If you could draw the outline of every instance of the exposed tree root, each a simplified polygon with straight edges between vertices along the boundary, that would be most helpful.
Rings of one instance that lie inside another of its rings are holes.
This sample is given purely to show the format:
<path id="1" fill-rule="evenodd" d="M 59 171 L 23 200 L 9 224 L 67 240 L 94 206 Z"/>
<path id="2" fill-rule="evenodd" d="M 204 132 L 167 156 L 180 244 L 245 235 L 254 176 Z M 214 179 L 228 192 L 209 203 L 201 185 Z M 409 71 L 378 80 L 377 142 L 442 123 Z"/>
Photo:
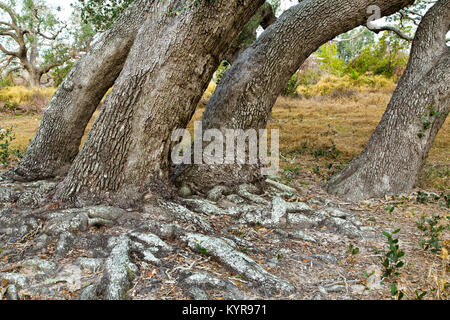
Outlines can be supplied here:
<path id="1" fill-rule="evenodd" d="M 282 239 L 293 239 L 313 243 L 317 242 L 314 236 L 308 235 L 304 230 L 327 227 L 327 231 L 349 237 L 361 237 L 371 230 L 365 230 L 351 212 L 330 208 L 317 211 L 304 202 L 291 202 L 296 196 L 296 190 L 273 181 L 269 182 L 267 191 L 262 194 L 252 185 L 240 185 L 233 195 L 228 188 L 218 186 L 208 193 L 208 200 L 193 196 L 173 202 L 159 200 L 157 205 L 147 205 L 142 212 L 133 212 L 109 206 L 98 206 L 70 209 L 60 209 L 49 206 L 42 210 L 23 209 L 25 203 L 33 203 L 35 207 L 44 203 L 45 194 L 55 186 L 51 183 L 19 184 L 2 181 L 0 185 L 0 198 L 1 202 L 0 221 L 1 247 L 11 247 L 10 259 L 24 270 L 32 270 L 27 273 L 12 272 L 0 274 L 0 281 L 5 280 L 9 285 L 8 290 L 0 293 L 9 300 L 30 295 L 45 296 L 56 286 L 63 284 L 71 286 L 81 300 L 104 299 L 116 300 L 129 298 L 138 280 L 158 274 L 164 275 L 175 289 L 179 288 L 189 297 L 195 299 L 210 299 L 210 290 L 222 292 L 227 299 L 241 299 L 251 297 L 232 281 L 219 277 L 201 269 L 197 260 L 189 264 L 166 262 L 173 256 L 189 257 L 196 256 L 200 259 L 211 259 L 240 278 L 246 289 L 264 297 L 288 297 L 296 292 L 295 286 L 282 278 L 269 272 L 248 255 L 262 252 L 258 245 L 218 228 L 216 224 L 224 219 L 233 226 L 258 225 L 272 230 Z M 43 254 L 50 255 L 50 259 L 27 260 L 28 255 Z M 37 282 L 29 277 L 40 269 L 41 276 Z M 152 274 L 146 276 L 142 270 L 154 269 Z M 66 262 L 69 257 L 75 257 L 72 262 Z M 91 276 L 82 276 L 87 271 Z M 75 252 L 85 252 L 81 256 Z"/>

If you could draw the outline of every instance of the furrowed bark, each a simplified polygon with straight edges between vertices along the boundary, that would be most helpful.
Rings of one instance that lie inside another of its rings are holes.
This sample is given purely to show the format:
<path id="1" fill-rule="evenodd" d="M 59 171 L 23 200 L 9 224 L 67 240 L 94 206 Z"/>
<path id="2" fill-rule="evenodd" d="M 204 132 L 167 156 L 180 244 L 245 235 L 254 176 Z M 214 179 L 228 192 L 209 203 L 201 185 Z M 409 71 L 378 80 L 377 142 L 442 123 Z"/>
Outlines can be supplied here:
<path id="1" fill-rule="evenodd" d="M 18 166 L 6 174 L 15 180 L 28 181 L 51 178 L 65 174 L 79 151 L 81 141 L 88 123 L 108 89 L 112 86 L 121 71 L 137 33 L 140 27 L 147 18 L 152 19 L 154 0 L 136 0 L 123 14 L 108 31 L 102 34 L 98 40 L 93 44 L 91 50 L 76 63 L 51 100 L 41 122 L 39 128 L 24 157 Z"/>
<path id="2" fill-rule="evenodd" d="M 419 27 L 414 40 L 409 63 L 388 106 L 387 110 L 363 152 L 346 168 L 342 172 L 331 179 L 328 184 L 328 191 L 333 194 L 343 196 L 351 200 L 359 200 L 409 192 L 414 188 L 434 140 L 438 132 L 444 123 L 450 110 L 450 49 L 446 44 L 446 35 L 450 27 L 450 0 L 439 0 L 427 13 Z"/>
<path id="3" fill-rule="evenodd" d="M 183 7 L 185 2 L 180 0 L 159 2 L 156 6 L 156 19 L 147 19 L 141 28 L 122 72 L 91 130 L 82 150 L 75 160 L 66 178 L 58 187 L 56 199 L 72 202 L 110 201 L 122 206 L 134 205 L 148 191 L 158 192 L 160 186 L 165 187 L 169 181 L 169 154 L 172 134 L 175 129 L 185 128 L 190 120 L 201 97 L 230 44 L 264 1 L 244 0 L 231 0 L 203 1 L 177 13 L 173 13 L 176 8 Z"/>
<path id="4" fill-rule="evenodd" d="M 357 0 L 353 1 L 331 0 L 306 0 L 288 10 L 260 36 L 258 40 L 239 57 L 223 77 L 206 109 L 202 122 L 204 130 L 219 129 L 223 132 L 227 129 L 265 129 L 275 101 L 284 88 L 292 74 L 296 72 L 307 58 L 322 45 L 339 35 L 366 23 L 371 14 L 367 12 L 369 6 L 374 5 L 379 7 L 383 16 L 392 14 L 415 1 L 409 0 Z M 243 183 L 253 183 L 261 180 L 260 172 L 254 165 L 191 165 L 184 169 L 181 175 L 175 174 L 178 183 L 188 182 L 193 188 L 204 189 L 211 188 L 218 184 L 232 186 Z"/>

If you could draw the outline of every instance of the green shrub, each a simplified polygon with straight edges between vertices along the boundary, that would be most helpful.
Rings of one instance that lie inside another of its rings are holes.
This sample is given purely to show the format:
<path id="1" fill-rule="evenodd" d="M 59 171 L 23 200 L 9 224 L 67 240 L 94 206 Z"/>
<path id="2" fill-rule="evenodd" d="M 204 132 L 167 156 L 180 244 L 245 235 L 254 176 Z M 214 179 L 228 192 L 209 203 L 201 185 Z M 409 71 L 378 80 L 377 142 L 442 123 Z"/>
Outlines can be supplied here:
<path id="1" fill-rule="evenodd" d="M 0 163 L 5 167 L 9 162 L 10 158 L 12 154 L 11 142 L 15 139 L 15 137 L 13 133 L 13 128 L 5 129 L 0 128 Z"/>
<path id="2" fill-rule="evenodd" d="M 296 90 L 298 86 L 298 75 L 296 72 L 290 79 L 285 89 L 284 89 L 283 93 L 285 96 L 294 95 L 296 94 Z"/>

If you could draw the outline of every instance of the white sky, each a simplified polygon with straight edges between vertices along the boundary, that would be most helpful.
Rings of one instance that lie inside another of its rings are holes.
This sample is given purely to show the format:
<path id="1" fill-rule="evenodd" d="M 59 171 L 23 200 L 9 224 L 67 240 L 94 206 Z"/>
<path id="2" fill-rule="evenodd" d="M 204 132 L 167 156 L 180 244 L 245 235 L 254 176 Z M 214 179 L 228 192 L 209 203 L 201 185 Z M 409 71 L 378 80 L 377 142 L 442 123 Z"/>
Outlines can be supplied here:
<path id="1" fill-rule="evenodd" d="M 76 1 L 73 0 L 47 0 L 47 3 L 53 7 L 61 7 L 62 11 L 61 12 L 61 17 L 65 19 L 69 18 L 71 14 L 72 10 L 71 6 L 70 5 Z"/>

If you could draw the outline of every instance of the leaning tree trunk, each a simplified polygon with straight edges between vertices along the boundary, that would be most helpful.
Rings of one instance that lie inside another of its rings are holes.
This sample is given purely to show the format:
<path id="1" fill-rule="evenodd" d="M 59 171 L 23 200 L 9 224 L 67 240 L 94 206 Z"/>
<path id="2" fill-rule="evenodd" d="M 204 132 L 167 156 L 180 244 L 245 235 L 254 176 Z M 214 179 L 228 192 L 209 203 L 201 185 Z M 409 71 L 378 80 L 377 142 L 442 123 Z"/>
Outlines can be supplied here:
<path id="1" fill-rule="evenodd" d="M 352 1 L 330 0 L 306 0 L 288 10 L 260 36 L 258 40 L 239 57 L 223 77 L 206 110 L 202 122 L 203 130 L 218 129 L 224 132 L 228 129 L 265 129 L 274 104 L 290 78 L 300 67 L 306 59 L 322 45 L 339 35 L 365 23 L 369 19 L 368 7 L 373 4 L 379 7 L 382 15 L 389 15 L 414 2 L 413 0 L 356 0 Z M 179 183 L 188 183 L 192 188 L 201 190 L 211 188 L 217 185 L 233 186 L 244 183 L 254 183 L 261 180 L 261 173 L 258 166 L 237 164 L 229 165 L 190 165 L 185 168 L 175 170 L 174 179 Z"/>
<path id="2" fill-rule="evenodd" d="M 121 206 L 133 205 L 137 201 L 148 191 L 161 192 L 160 186 L 165 187 L 169 179 L 169 153 L 172 133 L 176 129 L 184 129 L 190 120 L 201 97 L 228 47 L 256 11 L 265 2 L 261 0 L 230 0 L 202 1 L 180 11 L 185 2 L 180 0 L 160 1 L 156 6 L 159 18 L 146 20 L 139 32 L 123 70 L 88 136 L 87 140 L 65 179 L 58 187 L 56 198 L 69 202 L 79 200 L 79 204 L 100 200 L 114 202 Z"/>
<path id="3" fill-rule="evenodd" d="M 65 174 L 79 151 L 81 141 L 88 123 L 108 89 L 112 86 L 121 71 L 139 28 L 147 18 L 152 19 L 154 0 L 136 0 L 123 14 L 110 29 L 101 35 L 98 40 L 93 43 L 91 50 L 77 62 L 56 92 L 43 116 L 40 126 L 24 157 L 18 166 L 7 173 L 8 176 L 16 180 L 29 181 L 54 177 Z"/>
<path id="4" fill-rule="evenodd" d="M 360 200 L 375 197 L 409 192 L 414 188 L 434 140 L 438 132 L 444 123 L 450 110 L 450 49 L 446 44 L 446 36 L 450 26 L 450 0 L 440 0 L 429 11 L 425 16 L 417 31 L 412 47 L 411 56 L 406 72 L 400 81 L 383 117 L 363 152 L 346 168 L 339 174 L 331 179 L 328 184 L 328 191 L 333 194 L 343 196 L 351 200 Z"/>

